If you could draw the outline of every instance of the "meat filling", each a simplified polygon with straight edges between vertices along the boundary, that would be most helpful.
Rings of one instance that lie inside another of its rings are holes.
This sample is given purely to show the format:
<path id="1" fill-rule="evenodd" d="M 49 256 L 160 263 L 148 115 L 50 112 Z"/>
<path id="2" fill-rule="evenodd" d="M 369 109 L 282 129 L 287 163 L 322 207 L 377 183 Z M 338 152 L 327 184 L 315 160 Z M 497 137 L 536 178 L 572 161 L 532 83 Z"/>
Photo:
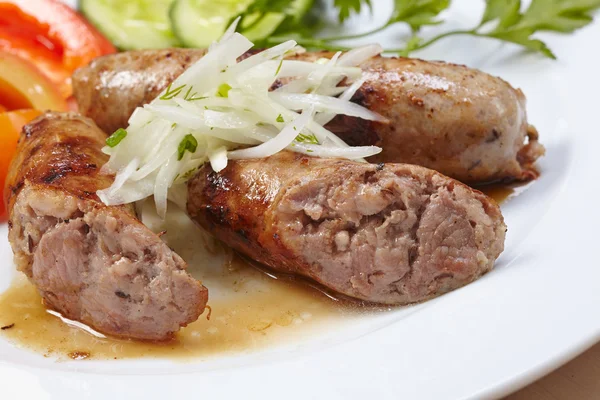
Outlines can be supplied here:
<path id="1" fill-rule="evenodd" d="M 204 309 L 208 294 L 205 287 L 186 272 L 186 263 L 157 236 L 138 220 L 132 206 L 104 206 L 94 193 L 110 185 L 114 177 L 99 172 L 108 157 L 100 151 L 107 137 L 93 122 L 74 114 L 48 113 L 25 127 L 7 178 L 6 197 L 9 213 L 9 238 L 15 257 L 17 268 L 25 273 L 36 286 L 47 304 L 68 318 L 80 321 L 104 333 L 132 338 L 158 340 L 167 339 L 181 327 L 197 319 Z"/>
<path id="2" fill-rule="evenodd" d="M 320 159 L 284 152 L 266 159 L 234 161 L 223 171 L 216 173 L 205 167 L 190 182 L 187 208 L 192 218 L 218 238 L 242 253 L 278 271 L 307 276 L 340 293 L 367 301 L 391 304 L 406 304 L 425 300 L 465 285 L 489 271 L 503 249 L 506 227 L 497 204 L 482 193 L 427 168 L 403 164 L 369 164 L 333 159 Z"/>
<path id="3" fill-rule="evenodd" d="M 17 249 L 17 266 L 35 283 L 48 306 L 56 309 L 69 318 L 82 321 L 105 333 L 145 339 L 164 339 L 166 334 L 176 332 L 180 326 L 197 318 L 206 302 L 206 291 L 198 291 L 200 283 L 189 277 L 185 270 L 185 262 L 156 236 L 131 216 L 125 217 L 107 208 L 80 210 L 82 204 L 73 198 L 65 198 L 62 207 L 54 212 L 51 206 L 58 199 L 47 193 L 25 189 L 17 200 L 14 212 L 21 216 L 13 222 L 11 236 Z"/>
<path id="4" fill-rule="evenodd" d="M 327 180 L 311 181 L 294 186 L 286 191 L 278 206 L 279 220 L 277 227 L 281 241 L 291 248 L 297 249 L 309 265 L 310 276 L 341 292 L 378 302 L 393 303 L 411 303 L 433 295 L 437 295 L 470 282 L 491 269 L 495 259 L 503 248 L 504 226 L 496 224 L 481 202 L 471 198 L 470 190 L 451 184 L 436 185 L 433 181 L 420 181 L 409 175 L 397 175 L 389 171 L 376 178 L 369 172 L 345 182 L 332 182 Z"/>

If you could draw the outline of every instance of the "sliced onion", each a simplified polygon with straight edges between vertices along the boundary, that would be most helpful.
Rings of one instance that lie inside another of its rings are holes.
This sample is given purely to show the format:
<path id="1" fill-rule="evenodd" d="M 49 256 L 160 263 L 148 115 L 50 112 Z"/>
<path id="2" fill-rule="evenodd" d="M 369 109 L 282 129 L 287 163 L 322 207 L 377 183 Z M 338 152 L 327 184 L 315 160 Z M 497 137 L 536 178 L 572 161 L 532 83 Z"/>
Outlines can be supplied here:
<path id="1" fill-rule="evenodd" d="M 177 135 L 170 135 L 165 141 L 159 152 L 156 153 L 156 155 L 140 168 L 131 175 L 130 180 L 137 181 L 143 179 L 166 163 L 172 155 L 176 152 L 178 144 L 180 143 L 185 133 L 180 133 Z"/>
<path id="2" fill-rule="evenodd" d="M 219 172 L 225 168 L 226 168 L 228 161 L 227 153 L 227 149 L 225 146 L 221 146 L 216 149 L 210 152 L 208 156 L 211 166 L 214 171 Z"/>
<path id="3" fill-rule="evenodd" d="M 357 80 L 340 95 L 339 100 L 350 101 L 354 95 L 362 86 L 366 80 L 366 77 L 362 77 L 361 79 Z M 329 113 L 324 113 L 320 114 L 315 117 L 315 121 L 320 124 L 324 126 L 328 123 L 334 118 L 336 114 L 327 112 Z"/>
<path id="4" fill-rule="evenodd" d="M 162 105 L 150 105 L 145 106 L 146 109 L 153 112 L 156 116 L 165 120 L 171 121 L 176 124 L 181 125 L 187 128 L 194 129 L 207 128 L 202 112 L 198 114 L 193 114 L 185 111 L 181 108 L 176 106 Z"/>
<path id="5" fill-rule="evenodd" d="M 210 88 L 221 84 L 222 80 L 219 78 L 222 70 L 234 64 L 238 58 L 244 54 L 253 47 L 253 43 L 237 32 L 230 37 L 220 42 L 210 51 L 189 68 L 182 74 L 171 84 L 171 88 L 176 88 L 182 85 L 192 85 L 194 90 L 198 93 L 204 93 L 210 90 Z M 160 97 L 166 94 L 166 89 L 151 103 L 160 102 Z"/>
<path id="6" fill-rule="evenodd" d="M 220 37 L 219 42 L 221 42 L 230 38 L 236 31 L 238 25 L 241 19 L 241 16 L 237 16 L 239 17 L 235 18 L 223 34 L 221 38 Z"/>
<path id="7" fill-rule="evenodd" d="M 304 51 L 292 40 L 237 62 L 253 45 L 231 26 L 220 40 L 212 44 L 207 54 L 185 71 L 154 100 L 142 108 L 137 108 L 130 118 L 127 134 L 116 147 L 102 149 L 111 157 L 101 171 L 116 174 L 113 185 L 97 193 L 104 203 L 112 205 L 138 201 L 152 195 L 159 215 L 164 217 L 172 186 L 176 184 L 178 193 L 186 180 L 192 177 L 207 160 L 216 172 L 226 168 L 229 159 L 268 157 L 284 149 L 320 157 L 340 157 L 357 160 L 376 154 L 382 150 L 373 146 L 351 147 L 323 126 L 327 122 L 337 114 L 341 114 L 376 121 L 385 121 L 383 117 L 351 102 L 352 97 L 364 82 L 362 69 L 354 67 L 380 51 L 379 47 L 371 46 L 344 54 L 337 53 L 331 58 L 317 63 L 285 59 L 289 54 Z M 269 91 L 276 79 L 282 79 L 286 84 L 274 92 Z M 340 87 L 340 82 L 345 78 L 354 83 L 348 87 Z M 313 134 L 315 139 L 306 138 Z"/>
<path id="8" fill-rule="evenodd" d="M 326 158 L 335 157 L 345 158 L 353 160 L 363 159 L 380 153 L 382 149 L 376 146 L 362 146 L 341 148 L 337 147 L 331 147 L 300 143 L 294 143 L 295 150 L 304 153 L 308 155 Z"/>
<path id="9" fill-rule="evenodd" d="M 381 54 L 383 50 L 382 46 L 378 44 L 372 44 L 353 49 L 351 50 L 341 56 L 337 64 L 342 67 L 351 67 L 358 66 L 370 59 Z"/>
<path id="10" fill-rule="evenodd" d="M 109 199 L 117 191 L 122 187 L 129 178 L 136 170 L 139 164 L 139 158 L 135 158 L 130 161 L 128 165 L 120 171 L 116 175 L 112 185 L 108 188 L 98 191 L 98 194 L 102 201 L 106 203 L 105 199 Z"/>
<path id="11" fill-rule="evenodd" d="M 285 127 L 276 137 L 260 145 L 250 148 L 232 151 L 228 155 L 230 159 L 255 158 L 261 158 L 268 157 L 279 152 L 284 149 L 292 143 L 298 134 L 300 134 L 312 118 L 315 109 L 309 109 L 304 112 L 292 122 Z"/>
<path id="12" fill-rule="evenodd" d="M 282 66 L 279 76 L 281 78 L 300 78 L 305 77 L 314 72 L 327 68 L 326 65 L 319 64 L 296 60 L 285 60 Z M 357 79 L 361 77 L 363 71 L 359 68 L 351 67 L 336 67 L 338 66 L 330 68 L 330 74 L 340 76 L 346 76 L 352 79 Z"/>
<path id="13" fill-rule="evenodd" d="M 168 190 L 176 177 L 179 165 L 178 166 L 177 154 L 173 154 L 160 169 L 156 177 L 154 192 L 154 198 L 158 215 L 164 219 L 165 215 L 166 215 Z"/>
<path id="14" fill-rule="evenodd" d="M 354 103 L 331 97 L 314 94 L 298 94 L 270 93 L 269 96 L 278 103 L 291 109 L 300 110 L 313 107 L 320 112 L 329 112 L 362 118 L 362 119 L 387 123 L 387 119 L 379 114 L 365 108 Z"/>
<path id="15" fill-rule="evenodd" d="M 146 198 L 153 195 L 156 174 L 150 176 L 144 180 L 135 182 L 131 181 L 126 182 L 119 190 L 109 197 L 103 198 L 99 192 L 97 192 L 98 196 L 105 204 L 111 205 L 128 204 Z"/>
<path id="16" fill-rule="evenodd" d="M 325 63 L 325 67 L 320 70 L 312 72 L 307 78 L 307 80 L 311 85 L 313 94 L 317 91 L 323 82 L 323 81 L 330 72 L 335 65 L 342 53 L 337 51 L 332 58 Z"/>
<path id="17" fill-rule="evenodd" d="M 228 69 L 226 77 L 231 79 L 248 70 L 261 64 L 265 64 L 265 62 L 276 58 L 280 58 L 288 52 L 293 50 L 297 45 L 296 41 L 291 40 L 280 44 L 249 57 Z"/>
<path id="18" fill-rule="evenodd" d="M 226 129 L 235 129 L 248 128 L 255 125 L 260 120 L 252 117 L 252 114 L 243 111 L 231 112 L 223 112 L 208 110 L 203 112 L 204 121 L 207 126 L 212 127 Z"/>

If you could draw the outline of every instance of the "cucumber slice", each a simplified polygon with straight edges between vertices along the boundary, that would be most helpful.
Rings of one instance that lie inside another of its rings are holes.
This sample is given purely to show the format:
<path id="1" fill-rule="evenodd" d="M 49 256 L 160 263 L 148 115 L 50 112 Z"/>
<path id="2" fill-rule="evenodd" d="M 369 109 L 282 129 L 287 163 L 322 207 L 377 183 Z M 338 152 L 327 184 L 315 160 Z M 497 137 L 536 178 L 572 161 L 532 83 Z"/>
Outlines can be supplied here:
<path id="1" fill-rule="evenodd" d="M 168 13 L 174 0 L 80 0 L 80 10 L 85 16 L 92 23 L 119 48 L 125 50 L 136 49 L 175 47 L 180 44 L 171 29 Z"/>
<path id="2" fill-rule="evenodd" d="M 258 22 L 255 20 L 261 16 L 259 14 L 249 15 L 244 18 L 244 23 L 241 27 L 241 32 L 251 41 L 258 41 L 272 34 L 277 28 L 286 18 L 286 14 L 269 12 L 263 15 Z"/>
<path id="3" fill-rule="evenodd" d="M 175 34 L 186 47 L 198 47 L 202 48 L 207 47 L 214 41 L 220 38 L 232 18 L 246 10 L 253 0 L 176 0 L 173 4 L 169 13 L 173 30 Z"/>
<path id="4" fill-rule="evenodd" d="M 170 16 L 174 32 L 184 45 L 190 47 L 207 47 L 214 41 L 220 38 L 232 18 L 242 13 L 252 4 L 254 0 L 176 0 L 171 9 Z M 260 14 L 247 15 L 240 30 L 250 41 L 259 41 L 270 35 L 290 16 L 292 23 L 298 23 L 313 5 L 316 0 L 291 0 L 287 6 L 285 13 L 273 12 L 268 12 L 261 16 Z"/>
<path id="5" fill-rule="evenodd" d="M 308 12 L 315 3 L 315 0 L 294 0 L 289 3 L 287 12 L 286 13 L 287 15 L 292 16 L 294 23 L 300 23 L 302 19 Z"/>

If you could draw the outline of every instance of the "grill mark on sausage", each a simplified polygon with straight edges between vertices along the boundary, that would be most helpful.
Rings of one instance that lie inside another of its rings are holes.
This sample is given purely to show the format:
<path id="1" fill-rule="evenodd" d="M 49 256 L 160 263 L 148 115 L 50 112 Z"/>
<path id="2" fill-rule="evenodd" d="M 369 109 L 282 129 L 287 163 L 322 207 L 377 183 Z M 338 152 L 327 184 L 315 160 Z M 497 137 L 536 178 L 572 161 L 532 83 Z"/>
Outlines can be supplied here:
<path id="1" fill-rule="evenodd" d="M 133 209 L 128 206 L 104 206 L 94 193 L 113 182 L 114 176 L 99 174 L 99 166 L 104 164 L 109 157 L 101 152 L 106 136 L 92 121 L 72 113 L 48 113 L 27 125 L 22 132 L 16 154 L 7 177 L 7 207 L 9 211 L 9 240 L 16 255 L 17 268 L 25 273 L 38 288 L 46 304 L 56 309 L 69 318 L 79 320 L 105 333 L 154 340 L 167 339 L 176 330 L 197 318 L 206 302 L 207 291 L 201 284 L 185 273 L 185 263 L 178 255 L 172 253 L 160 239 L 136 219 Z M 125 306 L 116 306 L 111 293 L 122 299 L 150 299 L 147 303 L 138 302 L 134 311 Z M 136 272 L 123 276 L 110 267 L 121 260 L 132 265 Z M 104 287 L 91 296 L 85 289 L 94 286 Z M 139 277 L 148 280 L 144 286 L 130 284 Z M 105 313 L 94 313 L 110 307 L 111 319 L 107 321 Z M 172 296 L 164 302 L 164 290 L 173 291 Z M 55 269 L 63 269 L 66 273 L 48 273 Z M 65 260 L 77 260 L 77 263 L 65 264 Z M 100 308 L 94 308 L 93 303 L 100 303 Z M 139 259 L 143 250 L 144 260 Z M 113 279 L 102 278 L 111 275 Z"/>
<path id="2" fill-rule="evenodd" d="M 237 251 L 280 272 L 304 275 L 347 295 L 371 301 L 396 302 L 419 301 L 467 283 L 491 268 L 491 263 L 483 266 L 466 257 L 470 262 L 459 261 L 455 278 L 432 286 L 433 293 L 426 290 L 437 274 L 445 273 L 444 260 L 430 260 L 435 266 L 427 265 L 420 259 L 436 253 L 420 240 L 432 239 L 432 214 L 427 211 L 433 202 L 447 210 L 461 210 L 458 199 L 449 205 L 443 201 L 459 192 L 463 200 L 468 187 L 419 167 L 390 164 L 381 167 L 338 160 L 317 159 L 288 152 L 283 152 L 264 160 L 234 161 L 219 173 L 223 179 L 217 180 L 209 166 L 204 166 L 189 184 L 188 211 L 194 220 Z M 502 224 L 500 212 L 495 205 L 489 205 L 478 191 L 469 194 L 489 208 L 495 225 Z M 406 250 L 400 269 L 394 271 L 386 257 L 400 257 L 386 252 L 401 247 Z M 369 264 L 370 250 L 364 250 L 370 246 L 377 246 L 380 265 Z M 347 231 L 346 241 L 354 246 L 343 249 L 338 247 L 338 235 Z M 345 251 L 359 252 L 350 265 L 343 264 Z M 230 186 L 226 192 L 210 186 L 218 185 L 225 179 Z M 280 193 L 274 198 L 267 196 L 273 186 Z M 375 239 L 368 235 L 377 227 L 382 227 Z M 380 211 L 370 209 L 377 204 L 388 204 Z M 365 283 L 376 288 L 376 294 L 364 288 Z M 348 199 L 362 203 L 353 205 L 344 205 Z M 496 248 L 489 257 L 495 259 L 498 253 Z M 218 215 L 226 206 L 228 215 Z M 491 239 L 499 232 L 488 232 Z M 464 245 L 455 245 L 458 252 Z M 395 222 L 387 221 L 392 214 Z M 498 233 L 499 242 L 504 239 Z M 385 275 L 377 274 L 384 269 Z"/>

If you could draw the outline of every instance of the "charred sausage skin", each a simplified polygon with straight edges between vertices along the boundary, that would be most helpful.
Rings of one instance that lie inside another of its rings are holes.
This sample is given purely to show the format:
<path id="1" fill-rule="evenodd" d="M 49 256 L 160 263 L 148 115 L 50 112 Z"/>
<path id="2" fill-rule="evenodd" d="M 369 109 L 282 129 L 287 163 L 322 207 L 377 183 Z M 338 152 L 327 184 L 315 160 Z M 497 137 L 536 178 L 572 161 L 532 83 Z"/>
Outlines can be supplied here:
<path id="1" fill-rule="evenodd" d="M 404 58 L 375 57 L 361 65 L 368 79 L 352 100 L 387 117 L 391 122 L 387 124 L 370 122 L 351 117 L 338 117 L 326 126 L 351 145 L 379 145 L 384 151 L 368 161 L 374 162 L 398 162 L 422 165 L 468 183 L 484 183 L 496 181 L 527 180 L 537 177 L 537 172 L 533 164 L 545 151 L 534 128 L 528 125 L 525 108 L 525 98 L 522 92 L 501 79 L 461 65 Z M 82 113 L 94 119 L 99 126 L 109 133 L 127 125 L 127 120 L 135 108 L 149 102 L 189 66 L 206 54 L 202 49 L 169 49 L 161 50 L 135 51 L 100 57 L 73 75 L 74 93 Z M 332 53 L 314 52 L 294 56 L 298 59 L 312 61 L 322 57 L 331 57 Z"/>
<path id="2" fill-rule="evenodd" d="M 371 302 L 391 304 L 405 304 L 419 302 L 465 285 L 490 270 L 503 248 L 506 227 L 499 209 L 493 200 L 459 182 L 423 167 L 403 164 L 368 164 L 336 159 L 319 159 L 288 152 L 283 152 L 266 159 L 234 161 L 223 171 L 216 173 L 207 165 L 189 182 L 188 214 L 199 224 L 231 247 L 277 271 L 306 276 L 342 294 Z"/>
<path id="3" fill-rule="evenodd" d="M 16 155 L 10 167 L 5 194 L 9 212 L 9 237 L 17 267 L 35 284 L 47 305 L 71 319 L 79 320 L 104 333 L 131 338 L 158 340 L 167 339 L 182 326 L 197 319 L 204 309 L 208 290 L 186 272 L 186 263 L 136 218 L 133 208 L 129 206 L 104 206 L 96 195 L 96 191 L 110 186 L 114 177 L 100 173 L 100 168 L 109 158 L 101 152 L 106 136 L 91 120 L 74 114 L 47 113 L 25 126 L 20 138 Z"/>

